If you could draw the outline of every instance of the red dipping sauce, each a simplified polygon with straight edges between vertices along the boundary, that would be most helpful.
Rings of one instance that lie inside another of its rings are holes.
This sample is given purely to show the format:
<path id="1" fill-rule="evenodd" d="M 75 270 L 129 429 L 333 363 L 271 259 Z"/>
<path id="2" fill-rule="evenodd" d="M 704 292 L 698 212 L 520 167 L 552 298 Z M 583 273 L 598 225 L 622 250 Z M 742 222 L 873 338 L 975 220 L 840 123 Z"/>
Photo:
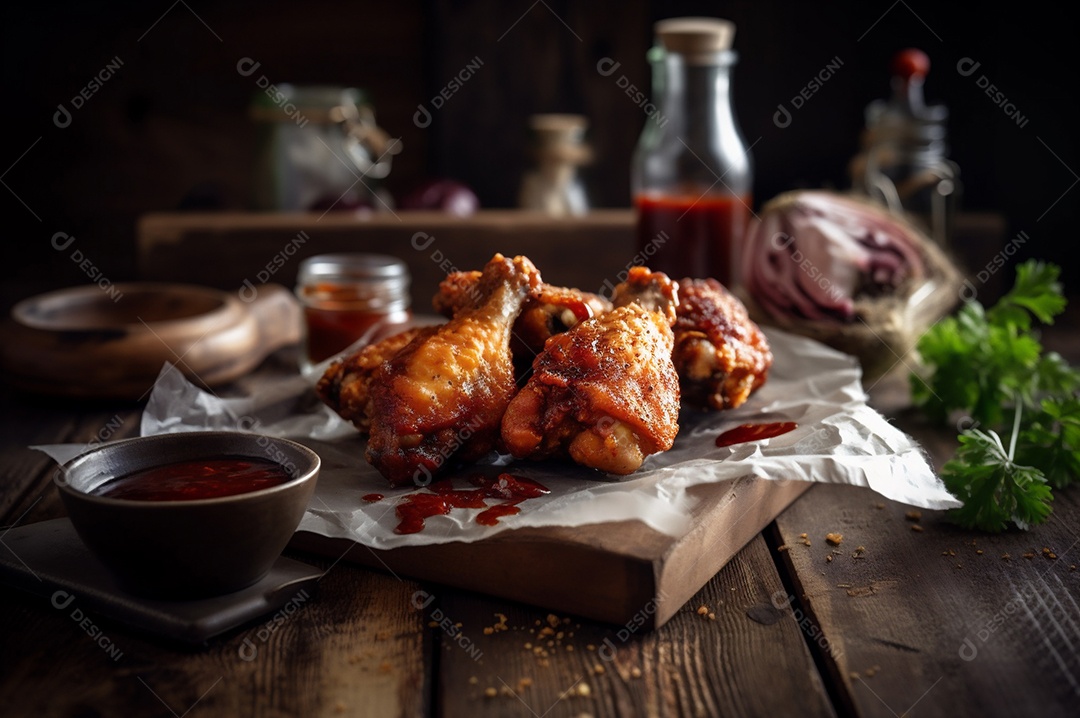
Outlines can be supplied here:
<path id="1" fill-rule="evenodd" d="M 495 525 L 500 517 L 520 513 L 520 502 L 547 494 L 550 490 L 533 480 L 504 473 L 493 479 L 481 476 L 473 477 L 470 481 L 477 489 L 455 489 L 449 479 L 432 484 L 427 492 L 416 492 L 404 496 L 396 508 L 399 523 L 394 532 L 400 534 L 411 534 L 423 530 L 426 519 L 433 516 L 449 514 L 453 508 L 468 509 L 485 508 L 475 519 L 482 525 Z M 489 507 L 485 499 L 498 499 L 502 502 Z"/>
<path id="2" fill-rule="evenodd" d="M 183 501 L 223 497 L 247 493 L 285 484 L 293 478 L 281 464 L 267 459 L 236 456 L 221 457 L 171 463 L 145 469 L 108 481 L 93 491 L 91 495 L 117 499 L 148 501 Z"/>
<path id="3" fill-rule="evenodd" d="M 788 421 L 786 422 L 778 422 L 755 424 L 743 424 L 720 434 L 716 440 L 716 447 L 724 447 L 736 444 L 766 439 L 787 433 L 797 428 L 797 423 Z"/>
<path id="4" fill-rule="evenodd" d="M 686 277 L 712 277 L 731 288 L 737 280 L 739 252 L 750 218 L 750 197 L 720 196 L 676 196 L 638 195 L 635 200 L 637 215 L 637 248 L 647 266 L 654 271 L 664 272 L 674 279 Z"/>

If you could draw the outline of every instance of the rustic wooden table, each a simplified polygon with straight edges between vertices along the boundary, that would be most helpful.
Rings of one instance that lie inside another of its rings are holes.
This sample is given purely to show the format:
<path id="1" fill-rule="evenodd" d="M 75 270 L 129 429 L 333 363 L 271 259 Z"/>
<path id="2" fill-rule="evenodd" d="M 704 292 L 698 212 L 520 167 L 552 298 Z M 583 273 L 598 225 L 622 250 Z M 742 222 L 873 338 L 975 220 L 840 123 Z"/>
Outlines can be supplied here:
<path id="1" fill-rule="evenodd" d="M 287 552 L 327 570 L 310 599 L 272 622 L 264 618 L 213 640 L 199 650 L 181 649 L 92 615 L 98 638 L 44 598 L 7 588 L 0 595 L 0 714 L 15 716 L 469 716 L 960 715 L 1075 715 L 1080 691 L 1080 491 L 1059 492 L 1050 522 L 1031 531 L 984 535 L 953 528 L 939 512 L 923 511 L 916 521 L 907 508 L 859 488 L 814 486 L 749 543 L 663 627 L 647 634 L 363 568 L 347 561 Z M 0 544 L 7 529 L 65 514 L 50 478 L 54 463 L 30 445 L 120 438 L 138 433 L 140 404 L 76 403 L 7 392 L 3 397 L 0 475 Z M 922 442 L 938 462 L 951 451 L 955 435 L 930 428 L 906 408 L 907 384 L 902 375 L 880 382 L 870 391 L 874 404 Z M 1072 330 L 1046 337 L 1058 349 L 1077 346 Z M 829 531 L 844 534 L 839 548 L 824 541 Z M 416 601 L 418 590 L 434 600 Z"/>

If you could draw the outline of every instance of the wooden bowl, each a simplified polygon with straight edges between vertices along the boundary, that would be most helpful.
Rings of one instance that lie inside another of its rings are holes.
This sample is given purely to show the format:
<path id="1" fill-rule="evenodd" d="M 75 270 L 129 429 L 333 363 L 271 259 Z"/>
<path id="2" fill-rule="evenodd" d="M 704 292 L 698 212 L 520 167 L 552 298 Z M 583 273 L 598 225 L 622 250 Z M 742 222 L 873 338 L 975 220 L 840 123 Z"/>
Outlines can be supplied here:
<path id="1" fill-rule="evenodd" d="M 37 393 L 88 398 L 144 399 L 166 363 L 172 363 L 194 382 L 210 388 L 232 381 L 252 370 L 273 351 L 301 340 L 302 311 L 292 292 L 280 285 L 259 285 L 250 300 L 212 288 L 174 283 L 124 283 L 114 285 L 108 294 L 95 284 L 46 293 L 21 301 L 12 308 L 9 338 L 0 345 L 0 357 L 8 380 L 17 387 Z"/>

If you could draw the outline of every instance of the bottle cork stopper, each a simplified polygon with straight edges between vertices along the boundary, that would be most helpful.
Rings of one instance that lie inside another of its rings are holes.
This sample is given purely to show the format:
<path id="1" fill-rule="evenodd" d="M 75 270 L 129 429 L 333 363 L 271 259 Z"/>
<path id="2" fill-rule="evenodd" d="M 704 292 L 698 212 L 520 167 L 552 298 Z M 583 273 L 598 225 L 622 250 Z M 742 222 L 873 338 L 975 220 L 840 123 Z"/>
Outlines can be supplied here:
<path id="1" fill-rule="evenodd" d="M 538 131 L 561 132 L 571 132 L 585 129 L 588 123 L 586 116 L 574 114 L 543 113 L 530 116 L 528 125 L 533 129 Z"/>
<path id="2" fill-rule="evenodd" d="M 690 58 L 702 58 L 729 50 L 732 46 L 735 30 L 734 23 L 724 19 L 708 17 L 678 17 L 658 21 L 654 26 L 656 35 L 660 43 L 667 51 L 684 55 Z"/>

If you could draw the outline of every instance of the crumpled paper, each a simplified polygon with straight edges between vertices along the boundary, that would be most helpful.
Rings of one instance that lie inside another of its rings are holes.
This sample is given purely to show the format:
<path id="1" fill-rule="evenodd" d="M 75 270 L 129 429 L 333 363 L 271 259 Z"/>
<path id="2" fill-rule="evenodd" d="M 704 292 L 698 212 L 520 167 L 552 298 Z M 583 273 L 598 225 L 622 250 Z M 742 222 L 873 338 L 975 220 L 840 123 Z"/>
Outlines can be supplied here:
<path id="1" fill-rule="evenodd" d="M 511 473 L 540 481 L 551 493 L 522 503 L 520 514 L 502 517 L 495 526 L 483 526 L 473 520 L 480 509 L 455 509 L 448 515 L 428 518 L 423 532 L 396 535 L 398 498 L 417 489 L 390 489 L 382 476 L 364 460 L 365 440 L 313 394 L 312 385 L 319 371 L 285 378 L 269 385 L 264 381 L 240 398 L 220 398 L 193 385 L 174 366 L 165 365 L 142 416 L 141 435 L 200 430 L 246 431 L 296 440 L 314 449 L 323 461 L 316 492 L 298 529 L 333 538 L 346 538 L 376 549 L 480 540 L 509 529 L 530 526 L 570 526 L 635 519 L 674 538 L 687 532 L 695 499 L 686 491 L 692 486 L 753 475 L 769 480 L 794 480 L 867 486 L 884 497 L 926 509 L 956 508 L 962 504 L 945 489 L 920 445 L 867 405 L 857 361 L 816 341 L 773 329 L 765 329 L 775 358 L 767 383 L 740 408 L 719 413 L 685 409 L 680 418 L 680 430 L 672 450 L 648 457 L 641 469 L 627 477 L 614 477 L 564 462 L 526 462 L 495 452 L 458 475 Z M 798 427 L 774 438 L 720 448 L 714 442 L 721 432 L 746 422 L 794 421 Z M 37 446 L 61 463 L 86 449 L 82 445 Z M 384 499 L 368 503 L 362 497 L 375 492 Z M 469 487 L 463 478 L 454 485 Z"/>

